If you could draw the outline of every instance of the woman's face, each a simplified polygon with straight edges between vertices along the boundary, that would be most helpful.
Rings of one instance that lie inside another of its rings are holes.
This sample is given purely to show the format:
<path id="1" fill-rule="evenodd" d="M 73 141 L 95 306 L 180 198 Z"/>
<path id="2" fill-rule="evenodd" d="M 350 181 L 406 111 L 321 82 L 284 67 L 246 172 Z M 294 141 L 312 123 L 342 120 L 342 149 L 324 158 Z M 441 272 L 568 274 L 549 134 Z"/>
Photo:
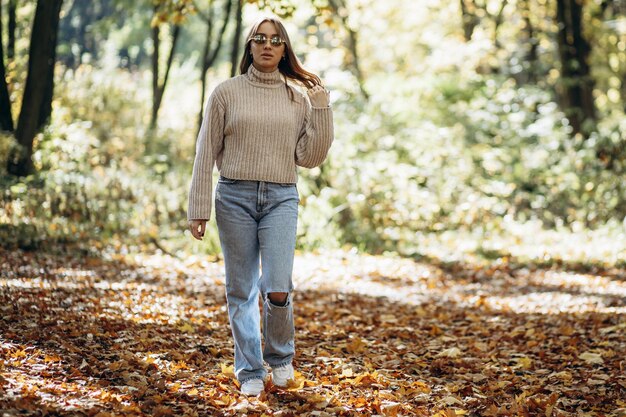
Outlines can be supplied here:
<path id="1" fill-rule="evenodd" d="M 263 43 L 257 43 L 254 39 L 250 41 L 250 48 L 252 55 L 255 68 L 263 72 L 270 72 L 276 70 L 281 59 L 285 51 L 285 44 L 282 40 L 273 22 L 265 21 L 258 27 L 257 32 L 252 36 L 261 41 L 265 39 Z M 282 41 L 276 46 L 271 42 L 272 38 Z"/>

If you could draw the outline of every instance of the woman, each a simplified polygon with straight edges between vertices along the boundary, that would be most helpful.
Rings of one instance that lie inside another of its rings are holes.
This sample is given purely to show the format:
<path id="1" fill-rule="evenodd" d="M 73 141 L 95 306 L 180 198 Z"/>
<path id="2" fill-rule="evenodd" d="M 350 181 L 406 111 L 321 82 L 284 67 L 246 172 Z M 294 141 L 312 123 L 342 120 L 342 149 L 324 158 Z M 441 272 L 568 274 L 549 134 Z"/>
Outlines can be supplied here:
<path id="1" fill-rule="evenodd" d="M 246 39 L 246 45 L 240 64 L 241 74 L 219 84 L 209 98 L 198 138 L 189 199 L 188 224 L 194 238 L 201 240 L 211 211 L 212 179 L 213 164 L 217 165 L 220 175 L 215 192 L 216 220 L 225 263 L 226 291 L 228 310 L 235 350 L 235 373 L 244 394 L 255 396 L 263 392 L 266 373 L 264 361 L 271 367 L 273 384 L 284 387 L 293 376 L 294 334 L 292 292 L 292 273 L 298 211 L 297 166 L 311 168 L 320 165 L 324 160 L 333 140 L 333 119 L 328 93 L 317 76 L 303 69 L 294 53 L 286 30 L 278 19 L 265 17 L 254 24 Z M 291 85 L 287 81 L 297 82 L 307 88 L 308 99 Z M 263 300 L 262 321 L 264 348 L 261 343 L 259 291 Z"/>

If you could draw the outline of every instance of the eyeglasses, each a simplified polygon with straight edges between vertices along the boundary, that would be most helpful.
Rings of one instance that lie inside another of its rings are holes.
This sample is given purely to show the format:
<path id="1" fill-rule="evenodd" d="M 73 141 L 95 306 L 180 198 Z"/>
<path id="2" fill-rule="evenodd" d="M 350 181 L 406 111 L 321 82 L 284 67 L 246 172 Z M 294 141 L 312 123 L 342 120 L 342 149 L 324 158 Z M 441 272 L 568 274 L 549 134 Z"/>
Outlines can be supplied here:
<path id="1" fill-rule="evenodd" d="M 268 39 L 266 35 L 262 34 L 258 34 L 249 39 L 251 40 L 257 44 L 261 45 L 265 45 Z M 270 39 L 270 44 L 275 47 L 277 47 L 283 44 L 287 42 L 278 36 L 272 36 Z"/>

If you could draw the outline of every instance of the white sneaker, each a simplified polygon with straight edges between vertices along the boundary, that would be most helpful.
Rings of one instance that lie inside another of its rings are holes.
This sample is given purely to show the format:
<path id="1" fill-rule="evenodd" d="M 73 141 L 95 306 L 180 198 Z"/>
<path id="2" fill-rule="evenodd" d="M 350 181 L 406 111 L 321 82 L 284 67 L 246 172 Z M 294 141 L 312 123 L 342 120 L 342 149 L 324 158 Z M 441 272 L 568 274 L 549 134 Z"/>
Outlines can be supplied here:
<path id="1" fill-rule="evenodd" d="M 258 396 L 264 389 L 264 384 L 263 379 L 258 378 L 248 380 L 241 385 L 241 392 L 248 396 Z"/>
<path id="2" fill-rule="evenodd" d="M 281 387 L 286 387 L 289 380 L 294 380 L 294 369 L 291 363 L 287 365 L 277 368 L 272 369 L 272 380 L 274 385 Z"/>

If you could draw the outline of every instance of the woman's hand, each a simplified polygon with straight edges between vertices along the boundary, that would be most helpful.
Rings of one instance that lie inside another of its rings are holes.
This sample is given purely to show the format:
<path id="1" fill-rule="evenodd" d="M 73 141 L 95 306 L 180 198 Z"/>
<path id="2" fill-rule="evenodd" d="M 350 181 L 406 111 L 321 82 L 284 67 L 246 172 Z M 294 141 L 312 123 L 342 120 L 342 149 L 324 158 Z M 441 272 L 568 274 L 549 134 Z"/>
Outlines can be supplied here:
<path id="1" fill-rule="evenodd" d="M 330 92 L 320 85 L 318 85 L 306 91 L 310 100 L 312 106 L 321 108 L 328 107 L 329 103 L 329 96 Z"/>
<path id="2" fill-rule="evenodd" d="M 188 222 L 188 226 L 190 230 L 193 237 L 198 240 L 202 240 L 203 235 L 204 236 L 206 225 L 207 220 L 189 220 Z"/>

